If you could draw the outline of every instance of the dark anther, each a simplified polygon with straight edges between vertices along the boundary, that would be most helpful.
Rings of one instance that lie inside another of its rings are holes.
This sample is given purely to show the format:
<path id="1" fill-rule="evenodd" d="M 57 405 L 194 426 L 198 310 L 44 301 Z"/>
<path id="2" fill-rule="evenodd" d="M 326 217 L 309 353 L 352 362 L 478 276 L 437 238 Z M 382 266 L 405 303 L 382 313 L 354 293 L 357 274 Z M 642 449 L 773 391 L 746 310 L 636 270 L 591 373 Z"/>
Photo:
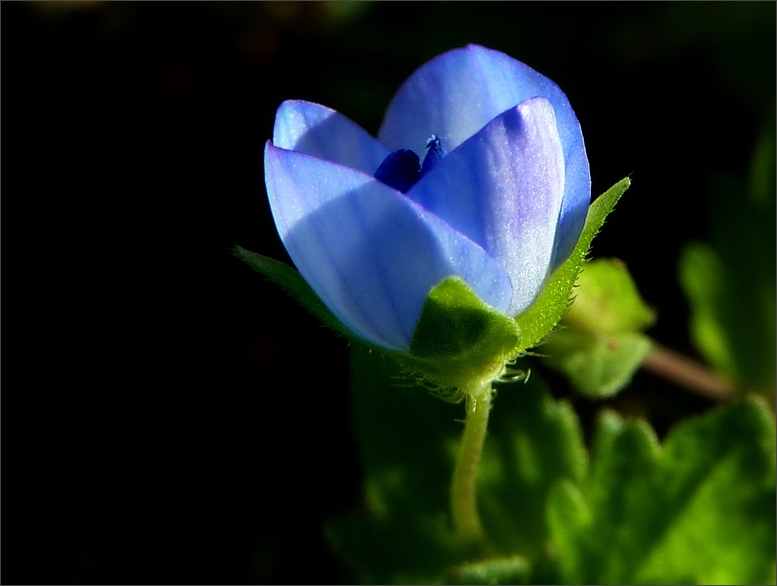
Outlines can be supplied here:
<path id="1" fill-rule="evenodd" d="M 389 154 L 374 173 L 375 178 L 389 186 L 405 193 L 417 182 L 420 177 L 421 171 L 420 160 L 417 154 L 409 149 L 399 149 Z"/>
<path id="2" fill-rule="evenodd" d="M 427 152 L 424 158 L 421 168 L 420 175 L 423 176 L 435 166 L 447 153 L 445 149 L 442 145 L 442 141 L 438 136 L 433 134 L 427 141 L 426 146 Z"/>

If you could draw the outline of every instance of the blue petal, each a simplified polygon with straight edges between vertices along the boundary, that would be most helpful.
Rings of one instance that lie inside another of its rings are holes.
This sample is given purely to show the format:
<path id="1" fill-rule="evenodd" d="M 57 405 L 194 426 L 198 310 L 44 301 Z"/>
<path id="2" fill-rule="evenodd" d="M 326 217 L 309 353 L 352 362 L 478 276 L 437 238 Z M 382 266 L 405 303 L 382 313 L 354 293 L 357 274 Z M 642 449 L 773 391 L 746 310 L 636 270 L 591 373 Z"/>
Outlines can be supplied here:
<path id="1" fill-rule="evenodd" d="M 513 297 L 508 310 L 509 315 L 516 315 L 526 309 L 538 293 L 551 267 L 555 235 L 564 189 L 564 161 L 553 109 L 545 98 L 532 98 L 501 114 L 444 158 L 408 192 L 408 196 L 480 245 L 500 263 L 510 276 L 513 287 Z"/>
<path id="2" fill-rule="evenodd" d="M 577 240 L 586 216 L 591 191 L 590 174 L 580 125 L 565 95 L 553 81 L 524 64 L 500 52 L 475 45 L 469 45 L 437 56 L 417 70 L 401 87 L 390 104 L 378 136 L 390 149 L 409 148 L 420 153 L 430 135 L 439 134 L 451 151 L 504 111 L 532 97 L 541 96 L 549 100 L 554 109 L 564 155 L 566 175 L 564 197 L 557 240 L 555 244 L 552 265 L 557 266 L 569 255 Z"/>
<path id="3" fill-rule="evenodd" d="M 358 125 L 346 117 L 333 110 L 314 103 L 302 101 L 285 101 L 279 108 L 276 115 L 273 137 L 273 144 L 284 149 L 298 151 L 359 170 L 372 175 L 391 151 Z"/>
<path id="4" fill-rule="evenodd" d="M 484 301 L 502 312 L 506 312 L 512 293 L 509 278 L 497 262 L 480 247 L 403 195 L 366 174 L 304 154 L 277 148 L 268 141 L 265 151 L 265 168 L 268 193 L 276 225 L 286 248 L 301 274 L 337 317 L 358 335 L 371 342 L 393 349 L 408 349 L 425 300 L 432 288 L 447 276 L 460 275 Z"/>

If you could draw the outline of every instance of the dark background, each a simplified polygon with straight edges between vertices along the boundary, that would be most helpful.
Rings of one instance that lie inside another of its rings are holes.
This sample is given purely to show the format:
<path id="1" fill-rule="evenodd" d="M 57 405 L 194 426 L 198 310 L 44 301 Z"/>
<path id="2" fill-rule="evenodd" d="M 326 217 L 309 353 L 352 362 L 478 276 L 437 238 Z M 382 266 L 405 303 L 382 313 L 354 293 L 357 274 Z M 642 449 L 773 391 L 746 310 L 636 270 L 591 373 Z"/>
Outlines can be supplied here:
<path id="1" fill-rule="evenodd" d="M 348 415 L 346 343 L 321 327 L 281 291 L 227 253 L 233 243 L 288 261 L 273 224 L 264 189 L 261 153 L 281 100 L 297 97 L 334 107 L 375 133 L 391 96 L 405 78 L 430 57 L 472 41 L 503 51 L 554 79 L 565 90 L 583 126 L 596 195 L 630 173 L 634 183 L 594 244 L 595 255 L 621 257 L 660 316 L 651 336 L 693 356 L 687 333 L 688 310 L 676 280 L 677 253 L 688 240 L 706 237 L 706 187 L 715 169 L 745 176 L 755 140 L 764 125 L 773 124 L 775 83 L 775 3 L 515 3 L 239 3 L 2 3 L 2 181 L 4 216 L 3 569 L 3 583 L 328 583 L 349 578 L 320 533 L 325 519 L 360 506 L 360 469 Z M 644 373 L 612 405 L 625 410 L 635 403 L 661 430 L 683 416 L 709 408 L 707 403 Z M 599 406 L 574 398 L 584 416 Z M 560 395 L 567 393 L 564 380 L 549 375 Z"/>

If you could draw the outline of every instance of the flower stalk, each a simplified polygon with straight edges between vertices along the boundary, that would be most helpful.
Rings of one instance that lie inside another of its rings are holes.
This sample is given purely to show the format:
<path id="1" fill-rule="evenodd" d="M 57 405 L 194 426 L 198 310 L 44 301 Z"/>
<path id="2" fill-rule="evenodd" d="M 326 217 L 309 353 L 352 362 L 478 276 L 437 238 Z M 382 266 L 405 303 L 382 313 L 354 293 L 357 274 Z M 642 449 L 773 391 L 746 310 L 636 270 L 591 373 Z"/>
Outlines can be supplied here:
<path id="1" fill-rule="evenodd" d="M 488 547 L 477 507 L 476 496 L 476 480 L 478 467 L 487 433 L 487 427 L 492 401 L 492 380 L 479 381 L 466 391 L 466 413 L 465 426 L 457 458 L 451 485 L 451 507 L 454 526 L 463 543 L 475 551 L 484 554 Z"/>

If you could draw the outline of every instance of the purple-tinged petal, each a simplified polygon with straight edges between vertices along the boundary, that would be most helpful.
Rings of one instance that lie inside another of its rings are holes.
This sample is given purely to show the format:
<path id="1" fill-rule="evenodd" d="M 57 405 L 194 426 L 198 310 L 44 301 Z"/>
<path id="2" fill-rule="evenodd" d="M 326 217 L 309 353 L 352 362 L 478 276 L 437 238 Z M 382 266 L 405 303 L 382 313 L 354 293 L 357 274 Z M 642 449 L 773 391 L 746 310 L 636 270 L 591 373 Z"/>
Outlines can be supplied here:
<path id="1" fill-rule="evenodd" d="M 513 297 L 507 312 L 514 316 L 526 309 L 536 297 L 550 269 L 556 229 L 564 191 L 564 160 L 553 108 L 545 98 L 532 98 L 501 114 L 444 158 L 407 193 L 409 197 L 465 235 L 479 244 L 505 268 L 513 283 Z"/>
<path id="2" fill-rule="evenodd" d="M 343 323 L 364 339 L 389 348 L 408 349 L 425 300 L 431 289 L 447 276 L 461 276 L 482 299 L 499 311 L 506 312 L 512 295 L 510 279 L 498 263 L 479 246 L 400 193 L 366 174 L 304 154 L 277 148 L 268 141 L 265 151 L 266 180 L 270 202 L 277 228 L 289 254 L 302 275 L 324 302 Z"/>
<path id="3" fill-rule="evenodd" d="M 569 254 L 575 245 L 584 223 L 590 199 L 590 174 L 580 125 L 565 95 L 553 81 L 524 64 L 502 53 L 475 44 L 445 53 L 424 64 L 402 85 L 388 107 L 378 138 L 391 149 L 409 148 L 420 154 L 428 138 L 433 134 L 441 136 L 448 150 L 452 150 L 501 113 L 527 99 L 538 96 L 545 97 L 553 106 L 564 155 L 566 176 L 564 197 L 552 264 L 555 269 Z"/>
<path id="4" fill-rule="evenodd" d="M 346 117 L 333 110 L 311 102 L 291 100 L 283 103 L 277 111 L 273 135 L 273 144 L 280 148 L 297 151 L 353 168 L 372 175 L 390 152 L 387 148 L 358 125 Z"/>

